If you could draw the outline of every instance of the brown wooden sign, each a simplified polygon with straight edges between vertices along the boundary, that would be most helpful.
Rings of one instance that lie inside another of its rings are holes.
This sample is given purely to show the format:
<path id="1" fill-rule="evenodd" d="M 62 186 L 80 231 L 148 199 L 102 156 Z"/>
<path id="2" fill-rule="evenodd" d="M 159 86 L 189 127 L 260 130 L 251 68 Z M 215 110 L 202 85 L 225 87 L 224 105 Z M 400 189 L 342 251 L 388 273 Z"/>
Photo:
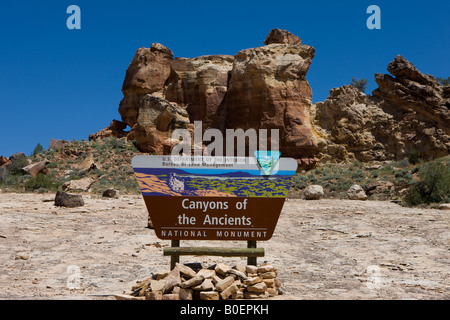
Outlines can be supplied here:
<path id="1" fill-rule="evenodd" d="M 256 241 L 269 240 L 272 236 L 297 167 L 297 162 L 293 159 L 280 158 L 270 175 L 261 167 L 255 158 L 178 157 L 164 156 L 138 156 L 133 159 L 133 167 L 157 236 L 161 239 L 176 240 L 233 240 Z"/>

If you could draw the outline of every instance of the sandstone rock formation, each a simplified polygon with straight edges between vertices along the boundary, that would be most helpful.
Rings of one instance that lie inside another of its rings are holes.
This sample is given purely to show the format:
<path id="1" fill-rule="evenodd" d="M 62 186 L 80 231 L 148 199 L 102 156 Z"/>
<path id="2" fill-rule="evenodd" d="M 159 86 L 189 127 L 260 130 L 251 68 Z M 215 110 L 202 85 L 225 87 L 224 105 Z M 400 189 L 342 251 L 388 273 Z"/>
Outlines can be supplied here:
<path id="1" fill-rule="evenodd" d="M 130 133 L 124 130 L 127 128 L 127 124 L 123 122 L 117 120 L 113 120 L 109 126 L 94 134 L 89 135 L 89 141 L 94 141 L 98 139 L 102 139 L 110 137 L 114 137 L 121 138 L 125 137 Z"/>
<path id="2" fill-rule="evenodd" d="M 172 51 L 160 44 L 152 44 L 150 48 L 139 48 L 128 68 L 122 89 L 124 97 L 119 106 L 122 122 L 116 121 L 109 127 L 91 136 L 90 140 L 111 136 L 122 136 L 126 134 L 128 139 L 136 140 L 138 148 L 144 152 L 153 152 L 166 155 L 177 141 L 170 141 L 171 133 L 177 128 L 192 129 L 192 123 L 198 120 L 202 121 L 202 129 L 217 128 L 223 131 L 227 129 L 280 129 L 280 145 L 283 155 L 304 159 L 303 163 L 314 164 L 317 151 L 316 139 L 310 123 L 308 107 L 311 108 L 312 92 L 306 79 L 306 74 L 314 56 L 314 48 L 301 44 L 301 39 L 285 30 L 273 29 L 265 39 L 265 46 L 243 50 L 234 56 L 222 55 L 203 56 L 194 58 L 173 58 Z M 132 130 L 125 134 L 123 130 L 127 124 Z"/>
<path id="3" fill-rule="evenodd" d="M 50 141 L 48 150 L 56 150 L 60 149 L 66 145 L 69 144 L 69 141 L 60 139 L 51 139 Z"/>
<path id="4" fill-rule="evenodd" d="M 313 158 L 317 151 L 317 146 L 315 136 L 310 124 L 308 108 L 312 105 L 312 91 L 306 79 L 306 74 L 314 56 L 314 47 L 298 44 L 282 44 L 266 41 L 267 46 L 243 50 L 236 55 L 230 77 L 227 94 L 224 99 L 221 120 L 216 127 L 222 130 L 229 129 L 280 129 L 280 150 L 284 156 L 293 157 L 298 159 L 307 158 Z"/>
<path id="5" fill-rule="evenodd" d="M 119 107 L 122 121 L 114 120 L 110 126 L 91 136 L 92 140 L 111 136 L 122 137 L 133 140 L 142 152 L 168 154 L 178 141 L 171 139 L 172 132 L 179 128 L 192 130 L 194 121 L 202 121 L 202 129 L 216 128 L 225 133 L 225 129 L 279 129 L 280 147 L 283 156 L 297 158 L 301 168 L 312 168 L 319 162 L 337 162 L 357 159 L 363 161 L 400 160 L 417 151 L 425 159 L 436 158 L 450 154 L 450 86 L 443 86 L 431 76 L 423 74 L 401 55 L 388 65 L 389 75 L 376 74 L 375 78 L 379 86 L 371 97 L 348 85 L 333 89 L 326 101 L 312 105 L 312 91 L 307 81 L 306 76 L 315 54 L 314 47 L 303 45 L 300 38 L 285 30 L 273 29 L 264 40 L 264 46 L 242 50 L 234 56 L 214 55 L 191 58 L 173 58 L 173 53 L 163 45 L 155 43 L 149 48 L 139 48 L 127 70 L 122 90 L 124 95 Z M 124 131 L 127 125 L 132 129 L 128 132 Z"/>
<path id="6" fill-rule="evenodd" d="M 169 100 L 185 107 L 189 115 L 190 123 L 198 120 L 203 121 L 203 129 L 210 128 L 216 118 L 217 110 L 222 102 L 228 88 L 228 78 L 233 66 L 234 57 L 226 55 L 212 55 L 188 59 L 184 58 L 175 58 L 172 63 L 171 72 L 164 89 L 164 96 Z"/>
<path id="7" fill-rule="evenodd" d="M 147 94 L 157 93 L 161 94 L 165 83 L 170 73 L 173 54 L 169 49 L 162 45 L 157 43 L 153 43 L 150 48 L 139 48 L 132 60 L 130 65 L 127 70 L 122 89 L 124 97 L 120 104 L 119 109 L 123 122 L 132 127 L 137 121 L 142 98 Z"/>
<path id="8" fill-rule="evenodd" d="M 355 88 L 348 86 L 332 89 L 328 98 L 323 102 L 315 104 L 314 113 L 315 128 L 321 136 L 319 140 L 320 158 L 324 161 L 342 161 L 356 159 L 361 161 L 382 160 L 398 160 L 406 158 L 411 152 L 418 152 L 422 158 L 428 160 L 448 155 L 450 151 L 450 97 L 449 92 L 450 86 L 443 86 L 431 76 L 422 74 L 408 61 L 404 57 L 399 55 L 388 66 L 388 70 L 394 77 L 388 75 L 376 74 L 375 79 L 379 86 L 374 92 L 372 96 L 366 95 Z"/>
<path id="9" fill-rule="evenodd" d="M 178 141 L 172 141 L 171 137 L 172 132 L 177 129 L 192 129 L 187 111 L 183 108 L 162 98 L 148 94 L 143 97 L 136 122 L 132 129 L 132 133 L 139 149 L 144 152 L 160 154 L 170 154 L 171 149 Z"/>
<path id="10" fill-rule="evenodd" d="M 0 167 L 1 167 L 8 164 L 10 161 L 10 160 L 2 155 L 1 157 L 0 155 Z"/>

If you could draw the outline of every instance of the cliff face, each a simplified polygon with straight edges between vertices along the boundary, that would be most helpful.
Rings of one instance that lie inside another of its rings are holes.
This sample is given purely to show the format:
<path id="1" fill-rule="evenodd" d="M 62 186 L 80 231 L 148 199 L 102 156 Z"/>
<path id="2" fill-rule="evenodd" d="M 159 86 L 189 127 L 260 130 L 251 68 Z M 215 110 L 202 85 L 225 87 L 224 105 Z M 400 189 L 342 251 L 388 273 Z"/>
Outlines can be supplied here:
<path id="1" fill-rule="evenodd" d="M 135 140 L 141 151 L 168 154 L 176 142 L 171 139 L 171 133 L 178 128 L 192 130 L 194 121 L 203 121 L 203 130 L 216 127 L 224 133 L 226 129 L 280 129 L 280 150 L 284 156 L 296 158 L 301 166 L 306 168 L 314 166 L 317 161 L 345 161 L 355 159 L 362 161 L 400 159 L 414 151 L 419 152 L 426 158 L 435 158 L 449 154 L 450 146 L 450 86 L 442 86 L 431 76 L 423 74 L 402 56 L 397 56 L 387 68 L 391 75 L 376 74 L 375 78 L 379 86 L 372 96 L 366 95 L 355 88 L 348 86 L 332 89 L 326 101 L 312 105 L 312 92 L 306 76 L 315 54 L 314 47 L 303 45 L 300 38 L 285 30 L 273 29 L 265 39 L 264 46 L 242 50 L 234 56 L 222 55 L 203 56 L 194 58 L 173 58 L 173 53 L 161 44 L 152 44 L 150 48 L 139 48 L 127 71 L 122 90 L 124 95 L 119 108 L 122 120 L 113 122 L 114 126 L 91 135 L 90 140 L 112 135 Z M 131 132 L 122 132 L 126 125 L 130 126 Z"/>

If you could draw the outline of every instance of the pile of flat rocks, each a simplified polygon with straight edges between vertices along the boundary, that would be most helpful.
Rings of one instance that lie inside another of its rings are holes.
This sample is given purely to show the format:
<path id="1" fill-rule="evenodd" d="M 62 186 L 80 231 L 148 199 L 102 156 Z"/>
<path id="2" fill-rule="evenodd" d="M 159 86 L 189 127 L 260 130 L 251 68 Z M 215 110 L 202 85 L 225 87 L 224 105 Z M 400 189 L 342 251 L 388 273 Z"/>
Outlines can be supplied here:
<path id="1" fill-rule="evenodd" d="M 197 264 L 184 264 L 177 263 L 175 267 L 172 271 L 162 271 L 155 274 L 151 277 L 142 281 L 138 281 L 136 286 L 132 287 L 132 293 L 128 295 L 115 295 L 116 300 L 218 300 L 241 299 L 263 299 L 282 294 L 281 283 L 277 278 L 277 269 L 271 265 L 266 263 L 259 266 L 245 265 L 236 265 L 232 267 L 222 263 L 217 264 L 205 269 Z"/>

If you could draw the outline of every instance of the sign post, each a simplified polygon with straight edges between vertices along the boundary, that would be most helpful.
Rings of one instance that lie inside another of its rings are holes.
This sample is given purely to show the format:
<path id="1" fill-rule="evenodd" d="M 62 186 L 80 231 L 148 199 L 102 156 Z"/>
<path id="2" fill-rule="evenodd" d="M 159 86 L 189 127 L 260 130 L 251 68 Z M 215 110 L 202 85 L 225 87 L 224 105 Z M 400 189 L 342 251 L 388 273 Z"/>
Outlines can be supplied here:
<path id="1" fill-rule="evenodd" d="M 270 171 L 267 167 L 267 153 L 265 153 L 265 167 L 261 166 L 256 157 L 202 157 L 180 156 L 149 156 L 141 155 L 133 158 L 132 165 L 156 234 L 158 238 L 172 241 L 172 247 L 164 249 L 164 255 L 170 255 L 172 269 L 181 255 L 242 256 L 246 256 L 249 264 L 256 265 L 256 258 L 264 256 L 264 248 L 257 248 L 256 242 L 269 240 L 272 236 L 297 167 L 297 162 L 293 159 L 275 157 L 276 161 L 270 160 Z M 207 247 L 197 248 L 180 246 L 180 240 L 238 240 L 247 241 L 247 248 L 217 248 Z"/>

